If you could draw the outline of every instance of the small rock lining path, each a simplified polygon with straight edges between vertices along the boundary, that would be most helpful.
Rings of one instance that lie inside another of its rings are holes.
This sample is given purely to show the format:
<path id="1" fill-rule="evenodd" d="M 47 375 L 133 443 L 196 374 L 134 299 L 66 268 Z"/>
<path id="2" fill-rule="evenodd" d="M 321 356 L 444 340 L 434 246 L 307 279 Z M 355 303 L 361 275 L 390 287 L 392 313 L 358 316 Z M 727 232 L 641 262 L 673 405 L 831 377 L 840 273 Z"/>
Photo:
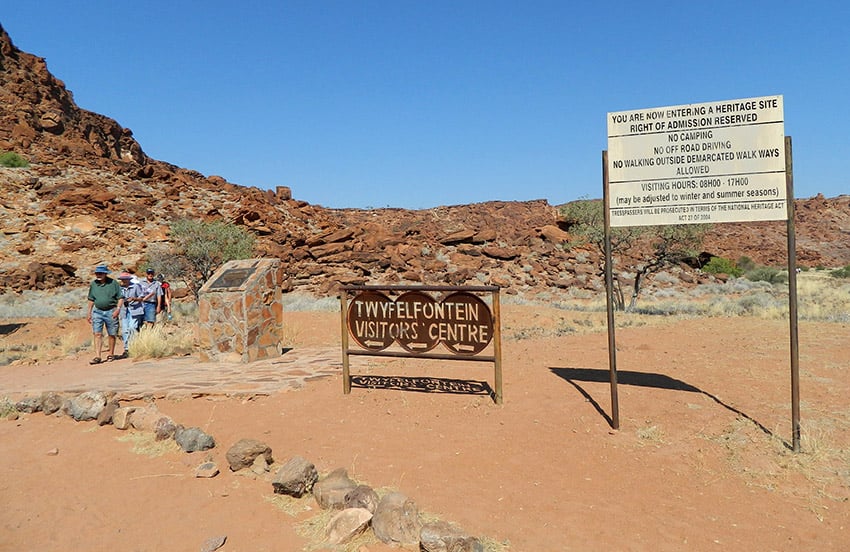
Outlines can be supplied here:
<path id="1" fill-rule="evenodd" d="M 25 395 L 35 395 L 43 392 L 78 393 L 94 389 L 115 392 L 119 400 L 133 400 L 147 397 L 156 398 L 194 397 L 207 395 L 246 396 L 268 395 L 280 391 L 302 388 L 309 380 L 341 374 L 343 357 L 338 347 L 294 348 L 279 357 L 248 363 L 202 362 L 195 356 L 189 356 L 160 359 L 124 359 L 93 365 L 88 364 L 87 357 L 71 358 L 44 365 L 13 365 L 0 367 L 0 397 L 18 398 Z"/>

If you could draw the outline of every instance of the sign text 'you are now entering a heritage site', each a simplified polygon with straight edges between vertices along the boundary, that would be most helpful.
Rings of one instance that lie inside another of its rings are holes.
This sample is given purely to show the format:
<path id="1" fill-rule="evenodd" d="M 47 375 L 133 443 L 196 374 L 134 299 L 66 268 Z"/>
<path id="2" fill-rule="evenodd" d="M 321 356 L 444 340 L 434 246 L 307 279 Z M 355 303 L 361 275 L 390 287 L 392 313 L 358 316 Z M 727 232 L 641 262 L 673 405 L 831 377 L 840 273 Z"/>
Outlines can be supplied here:
<path id="1" fill-rule="evenodd" d="M 608 140 L 610 223 L 612 227 L 677 224 L 787 220 L 786 195 L 783 96 L 762 97 L 607 113 Z"/>

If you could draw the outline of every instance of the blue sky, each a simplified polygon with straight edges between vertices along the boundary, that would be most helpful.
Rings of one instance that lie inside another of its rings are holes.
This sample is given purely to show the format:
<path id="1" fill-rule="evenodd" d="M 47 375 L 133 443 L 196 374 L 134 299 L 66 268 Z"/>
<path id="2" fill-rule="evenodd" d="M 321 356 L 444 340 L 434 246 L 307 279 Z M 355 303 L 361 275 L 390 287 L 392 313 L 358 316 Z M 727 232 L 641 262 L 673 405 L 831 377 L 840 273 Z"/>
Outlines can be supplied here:
<path id="1" fill-rule="evenodd" d="M 421 1 L 216 1 L 26 0 L 5 11 L 0 21 L 18 48 L 46 58 L 48 67 L 72 91 L 79 107 L 107 115 L 132 130 L 148 156 L 244 185 L 265 188 L 290 185 L 295 198 L 330 207 L 400 207 L 414 209 L 497 200 L 546 199 L 555 205 L 584 196 L 601 197 L 601 151 L 607 147 L 606 112 L 779 94 L 784 96 L 786 134 L 793 137 L 795 197 L 849 194 L 850 46 L 846 27 L 850 14 L 848 2 L 718 1 L 713 2 Z"/>

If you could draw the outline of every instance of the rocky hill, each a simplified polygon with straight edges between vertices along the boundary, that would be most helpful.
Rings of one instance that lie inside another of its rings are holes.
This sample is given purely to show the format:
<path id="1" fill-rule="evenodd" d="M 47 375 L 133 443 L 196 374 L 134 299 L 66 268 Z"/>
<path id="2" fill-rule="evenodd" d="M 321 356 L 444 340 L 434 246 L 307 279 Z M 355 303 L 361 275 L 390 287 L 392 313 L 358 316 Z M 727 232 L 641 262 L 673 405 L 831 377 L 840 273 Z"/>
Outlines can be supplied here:
<path id="1" fill-rule="evenodd" d="M 0 168 L 0 289 L 6 291 L 88 282 L 93 265 L 103 261 L 116 268 L 140 266 L 150 245 L 167 244 L 169 223 L 176 218 L 224 219 L 246 227 L 258 237 L 258 255 L 282 258 L 288 270 L 290 288 L 328 295 L 340 284 L 371 283 L 498 284 L 511 294 L 575 287 L 601 289 L 598 254 L 591 249 L 564 249 L 570 226 L 546 200 L 523 202 L 490 202 L 413 211 L 400 209 L 330 209 L 293 199 L 291 190 L 282 186 L 274 191 L 245 187 L 147 157 L 129 129 L 110 118 L 78 108 L 63 82 L 51 75 L 43 59 L 18 49 L 0 26 L 0 151 L 15 151 L 30 161 L 29 168 Z M 841 266 L 850 263 L 850 195 L 829 199 L 820 196 L 796 201 L 798 263 L 807 266 Z M 785 265 L 785 223 L 717 224 L 706 238 L 705 250 L 732 259 L 745 255 L 762 264 Z"/>

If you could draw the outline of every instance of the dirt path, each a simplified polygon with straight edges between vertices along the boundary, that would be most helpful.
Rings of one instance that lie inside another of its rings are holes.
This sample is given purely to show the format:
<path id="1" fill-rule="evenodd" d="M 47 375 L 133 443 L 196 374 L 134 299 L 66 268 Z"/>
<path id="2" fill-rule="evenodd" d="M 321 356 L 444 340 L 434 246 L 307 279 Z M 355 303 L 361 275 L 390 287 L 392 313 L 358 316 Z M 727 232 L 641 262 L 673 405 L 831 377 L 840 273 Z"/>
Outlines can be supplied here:
<path id="1" fill-rule="evenodd" d="M 804 454 L 790 454 L 790 391 L 786 323 L 748 319 L 700 319 L 618 331 L 621 429 L 613 432 L 606 418 L 610 413 L 606 339 L 602 333 L 505 340 L 505 404 L 497 407 L 487 396 L 356 388 L 344 396 L 338 375 L 311 381 L 304 388 L 252 399 L 220 397 L 157 401 L 159 408 L 187 426 L 198 426 L 214 436 L 220 445 L 207 453 L 170 453 L 155 458 L 133 452 L 120 431 L 38 413 L 0 423 L 0 502 L 0 550 L 198 550 L 207 537 L 224 534 L 229 538 L 222 550 L 301 550 L 309 544 L 293 527 L 316 513 L 315 509 L 291 517 L 265 499 L 272 495 L 270 482 L 229 473 L 224 455 L 233 442 L 248 436 L 268 442 L 278 463 L 298 454 L 314 462 L 321 474 L 344 466 L 356 480 L 405 492 L 425 511 L 457 523 L 472 534 L 510 543 L 510 551 L 617 550 L 651 551 L 708 550 L 789 551 L 844 551 L 850 541 L 850 426 L 847 325 L 803 323 L 800 334 L 804 437 Z M 351 371 L 359 374 L 425 376 L 492 382 L 492 368 L 482 365 L 359 358 Z M 338 319 L 324 314 L 304 315 L 305 343 L 333 347 L 338 341 Z M 558 320 L 535 308 L 507 307 L 504 325 L 539 327 L 541 320 Z M 213 479 L 194 479 L 193 468 L 208 458 L 216 461 L 224 473 Z M 62 370 L 89 370 L 83 360 Z M 369 544 L 364 551 L 391 550 L 383 545 Z"/>

